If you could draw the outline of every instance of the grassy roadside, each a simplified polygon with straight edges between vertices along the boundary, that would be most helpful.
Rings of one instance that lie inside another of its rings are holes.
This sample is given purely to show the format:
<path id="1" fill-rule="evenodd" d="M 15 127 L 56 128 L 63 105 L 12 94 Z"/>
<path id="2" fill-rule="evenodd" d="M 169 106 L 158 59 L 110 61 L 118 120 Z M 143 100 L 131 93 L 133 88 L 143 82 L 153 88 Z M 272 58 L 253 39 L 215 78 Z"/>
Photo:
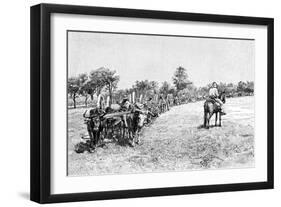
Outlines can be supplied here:
<path id="1" fill-rule="evenodd" d="M 163 114 L 150 126 L 145 128 L 142 133 L 141 144 L 133 148 L 128 146 L 121 146 L 114 142 L 110 142 L 98 149 L 93 153 L 86 152 L 82 154 L 78 154 L 74 152 L 73 147 L 80 139 L 81 134 L 85 133 L 86 129 L 83 123 L 82 113 L 86 109 L 77 109 L 69 111 L 69 137 L 68 141 L 69 147 L 68 154 L 69 166 L 68 172 L 69 176 L 97 175 L 121 173 L 135 173 L 192 170 L 214 169 L 254 167 L 254 128 L 252 122 L 254 112 L 253 109 L 253 98 L 237 98 L 228 101 L 229 114 L 223 118 L 223 125 L 221 128 L 217 127 L 213 127 L 208 130 L 201 128 L 202 120 L 202 103 L 200 102 L 173 107 L 170 111 Z"/>

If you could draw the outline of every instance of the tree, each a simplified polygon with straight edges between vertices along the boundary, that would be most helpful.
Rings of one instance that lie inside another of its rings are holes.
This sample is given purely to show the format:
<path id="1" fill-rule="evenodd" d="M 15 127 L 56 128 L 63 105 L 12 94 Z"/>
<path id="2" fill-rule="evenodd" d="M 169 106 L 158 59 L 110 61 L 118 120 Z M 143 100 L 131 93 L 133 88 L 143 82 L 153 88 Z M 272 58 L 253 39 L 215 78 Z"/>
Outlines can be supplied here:
<path id="1" fill-rule="evenodd" d="M 128 93 L 127 95 L 127 90 L 125 89 L 120 89 L 116 91 L 114 95 L 114 98 L 117 102 L 121 102 L 126 96 L 127 98 Z"/>
<path id="2" fill-rule="evenodd" d="M 198 90 L 199 95 L 199 99 L 202 99 L 207 97 L 208 96 L 209 88 L 208 86 L 203 86 L 205 87 L 200 87 Z"/>
<path id="3" fill-rule="evenodd" d="M 246 86 L 247 87 L 243 90 L 247 93 L 250 94 L 250 95 L 254 93 L 254 82 L 252 81 L 247 81 Z"/>
<path id="4" fill-rule="evenodd" d="M 71 98 L 72 98 L 74 106 L 75 109 L 76 107 L 76 98 L 78 97 L 79 89 L 79 79 L 80 78 L 72 77 L 68 79 L 67 88 L 68 93 L 69 93 Z"/>
<path id="5" fill-rule="evenodd" d="M 95 84 L 92 83 L 91 80 L 87 80 L 84 85 L 83 87 L 83 91 L 88 95 L 90 96 L 91 100 L 93 100 L 93 96 L 96 91 L 96 87 Z"/>
<path id="6" fill-rule="evenodd" d="M 119 80 L 119 76 L 117 74 L 116 76 L 116 71 L 103 67 L 102 67 L 98 69 L 90 72 L 90 80 L 91 84 L 95 86 L 97 93 L 97 95 L 99 95 L 104 87 L 108 90 L 110 99 L 109 105 L 111 105 L 112 101 L 112 94 L 113 90 L 117 88 L 117 84 Z"/>
<path id="7" fill-rule="evenodd" d="M 150 81 L 146 80 L 141 80 L 143 81 L 136 81 L 134 86 L 133 86 L 138 92 L 143 93 L 146 91 L 151 89 L 151 86 Z"/>
<path id="8" fill-rule="evenodd" d="M 164 94 L 164 96 L 167 96 L 170 92 L 170 91 L 172 88 L 170 84 L 166 81 L 165 80 L 160 88 L 160 93 Z"/>
<path id="9" fill-rule="evenodd" d="M 152 91 L 153 89 L 153 93 L 156 94 L 158 93 L 158 83 L 155 81 L 150 81 L 150 87 Z"/>
<path id="10" fill-rule="evenodd" d="M 91 92 L 91 88 L 89 87 L 88 80 L 88 75 L 85 73 L 83 73 L 78 75 L 78 81 L 77 83 L 79 87 L 78 94 L 85 97 L 84 104 L 85 102 L 85 106 L 87 106 L 88 97 Z"/>
<path id="11" fill-rule="evenodd" d="M 176 96 L 176 88 L 174 86 L 171 86 L 170 90 L 169 88 L 169 94 L 173 94 L 171 95 Z"/>
<path id="12" fill-rule="evenodd" d="M 191 96 L 190 95 L 190 91 L 186 88 L 184 89 L 183 89 L 179 91 L 178 92 L 178 96 L 180 100 L 181 103 L 186 103 L 190 100 Z"/>
<path id="13" fill-rule="evenodd" d="M 235 85 L 232 83 L 228 83 L 226 86 L 226 95 L 230 97 L 233 97 L 236 91 L 236 85 Z"/>
<path id="14" fill-rule="evenodd" d="M 192 83 L 187 86 L 187 87 L 189 94 L 189 99 L 192 99 L 190 100 L 195 101 L 199 98 L 198 91 L 197 87 L 193 84 Z"/>
<path id="15" fill-rule="evenodd" d="M 97 97 L 101 92 L 101 91 L 104 87 L 105 86 L 105 82 L 101 79 L 101 74 L 99 70 L 99 69 L 97 70 L 93 70 L 90 72 L 89 79 L 89 83 L 92 89 L 95 89 L 95 92 L 97 93 Z"/>
<path id="16" fill-rule="evenodd" d="M 137 96 L 141 96 L 139 95 L 142 94 L 144 95 L 147 91 L 151 89 L 151 86 L 150 81 L 146 80 L 140 80 L 142 81 L 136 81 L 134 86 L 133 84 L 133 88 L 136 90 Z"/>
<path id="17" fill-rule="evenodd" d="M 100 86 L 99 83 L 97 83 L 95 79 L 94 79 L 90 76 L 89 76 L 87 81 L 86 81 L 84 90 L 87 91 L 88 95 L 89 94 L 91 98 L 92 101 L 93 99 L 94 92 L 95 94 L 98 90 Z"/>
<path id="18" fill-rule="evenodd" d="M 227 84 L 225 83 L 220 82 L 218 85 L 219 92 L 227 92 Z"/>
<path id="19" fill-rule="evenodd" d="M 173 82 L 177 90 L 179 91 L 184 89 L 187 88 L 188 85 L 192 83 L 188 80 L 188 76 L 185 68 L 184 68 L 180 66 L 180 67 L 177 68 L 172 79 L 173 79 Z"/>
<path id="20" fill-rule="evenodd" d="M 237 90 L 238 94 L 242 95 L 244 93 L 247 86 L 248 85 L 244 82 L 243 81 L 239 81 L 237 86 Z"/>
<path id="21" fill-rule="evenodd" d="M 140 81 L 136 81 L 134 85 L 133 84 L 133 88 L 137 94 L 137 96 L 143 95 L 143 97 L 152 96 L 158 93 L 158 83 L 156 81 L 142 80 Z"/>

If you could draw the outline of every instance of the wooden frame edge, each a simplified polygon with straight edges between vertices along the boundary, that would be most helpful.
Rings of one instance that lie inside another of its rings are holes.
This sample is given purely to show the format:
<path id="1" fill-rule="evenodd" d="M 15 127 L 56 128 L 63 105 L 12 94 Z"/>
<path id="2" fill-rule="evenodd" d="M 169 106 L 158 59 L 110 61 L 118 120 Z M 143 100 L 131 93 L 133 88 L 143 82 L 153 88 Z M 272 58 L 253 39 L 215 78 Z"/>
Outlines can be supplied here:
<path id="1" fill-rule="evenodd" d="M 31 34 L 30 39 L 30 54 L 31 100 L 30 112 L 31 120 L 31 133 L 30 140 L 31 144 L 30 153 L 30 200 L 40 203 L 69 202 L 77 201 L 98 200 L 158 196 L 179 195 L 184 194 L 207 193 L 264 189 L 270 189 L 274 188 L 274 106 L 274 19 L 270 18 L 251 17 L 208 14 L 201 14 L 163 11 L 143 10 L 97 7 L 50 4 L 40 4 L 31 7 L 30 14 L 30 30 Z M 64 13 L 94 15 L 124 17 L 148 18 L 178 20 L 195 21 L 260 25 L 267 25 L 268 29 L 268 46 L 267 51 L 268 63 L 267 67 L 268 77 L 268 126 L 267 139 L 268 143 L 267 172 L 268 177 L 266 182 L 243 183 L 231 184 L 180 187 L 147 189 L 83 193 L 65 194 L 60 194 L 50 195 L 50 188 L 50 116 L 50 79 L 51 75 L 50 66 L 50 13 Z"/>

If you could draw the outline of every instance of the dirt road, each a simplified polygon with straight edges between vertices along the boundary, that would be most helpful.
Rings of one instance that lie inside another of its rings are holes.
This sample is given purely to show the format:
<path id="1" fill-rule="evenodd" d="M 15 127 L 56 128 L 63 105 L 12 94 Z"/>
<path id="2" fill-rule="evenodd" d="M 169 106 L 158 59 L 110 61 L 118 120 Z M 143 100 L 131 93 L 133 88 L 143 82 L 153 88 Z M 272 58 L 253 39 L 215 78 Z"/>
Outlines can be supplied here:
<path id="1" fill-rule="evenodd" d="M 81 116 L 83 109 L 69 110 L 69 147 L 68 158 L 69 162 L 68 174 L 72 176 L 129 173 L 157 172 L 170 171 L 180 171 L 200 169 L 214 169 L 254 167 L 254 97 L 243 97 L 236 98 L 228 99 L 226 105 L 227 115 L 223 116 L 222 127 L 212 127 L 208 130 L 202 128 L 203 118 L 203 102 L 198 102 L 172 107 L 171 110 L 163 114 L 155 120 L 153 124 L 144 128 L 141 137 L 141 144 L 135 147 L 121 146 L 114 142 L 108 143 L 103 147 L 98 149 L 93 153 L 88 153 L 78 154 L 74 152 L 73 147 L 75 143 L 79 142 L 80 134 L 86 132 Z M 211 124 L 215 123 L 213 118 Z"/>

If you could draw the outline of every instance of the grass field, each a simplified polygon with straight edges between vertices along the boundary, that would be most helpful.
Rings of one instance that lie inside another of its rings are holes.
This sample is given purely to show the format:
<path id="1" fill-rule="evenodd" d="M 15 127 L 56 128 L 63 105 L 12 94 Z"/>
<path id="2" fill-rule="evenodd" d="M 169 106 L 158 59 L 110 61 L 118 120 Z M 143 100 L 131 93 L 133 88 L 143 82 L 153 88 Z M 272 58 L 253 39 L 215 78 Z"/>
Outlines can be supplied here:
<path id="1" fill-rule="evenodd" d="M 178 171 L 212 169 L 237 168 L 243 168 L 254 167 L 254 97 L 241 97 L 237 98 L 228 99 L 225 105 L 227 110 L 227 115 L 222 117 L 222 127 L 212 127 L 208 130 L 201 127 L 203 120 L 203 102 L 199 102 L 176 106 L 156 119 L 153 124 L 143 129 L 141 137 L 141 144 L 134 147 L 125 146 L 121 146 L 115 142 L 108 142 L 103 147 L 97 148 L 94 153 L 89 153 L 77 154 L 74 150 L 74 145 L 80 141 L 81 135 L 86 134 L 86 127 L 83 121 L 82 114 L 85 109 L 69 109 L 68 136 L 68 175 L 73 176 L 98 175 L 104 174 L 127 173 L 161 172 L 166 171 Z M 214 124 L 214 117 L 210 122 Z"/>

